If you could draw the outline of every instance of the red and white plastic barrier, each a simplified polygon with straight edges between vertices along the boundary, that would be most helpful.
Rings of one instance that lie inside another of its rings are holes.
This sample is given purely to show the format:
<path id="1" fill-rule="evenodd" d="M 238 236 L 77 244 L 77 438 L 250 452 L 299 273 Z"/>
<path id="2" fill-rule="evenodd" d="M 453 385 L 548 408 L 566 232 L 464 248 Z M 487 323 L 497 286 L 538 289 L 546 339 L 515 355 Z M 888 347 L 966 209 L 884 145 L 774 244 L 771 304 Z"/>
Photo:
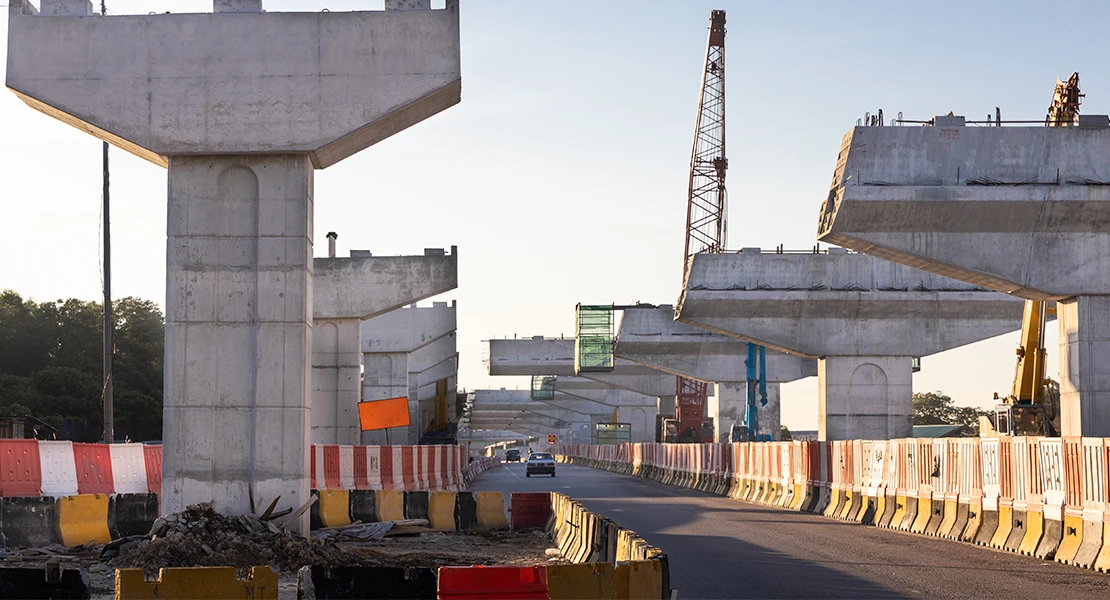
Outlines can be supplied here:
<path id="1" fill-rule="evenodd" d="M 62 441 L 18 440 L 0 440 L 0 497 L 32 497 L 37 496 L 60 497 L 94 493 L 107 494 L 160 493 L 162 447 L 158 445 L 130 444 L 91 444 Z"/>
<path id="2" fill-rule="evenodd" d="M 400 490 L 413 491 L 424 490 L 461 491 L 464 485 L 466 451 L 465 447 L 450 445 L 415 446 L 345 446 L 315 443 L 311 448 L 311 484 L 314 490 Z"/>

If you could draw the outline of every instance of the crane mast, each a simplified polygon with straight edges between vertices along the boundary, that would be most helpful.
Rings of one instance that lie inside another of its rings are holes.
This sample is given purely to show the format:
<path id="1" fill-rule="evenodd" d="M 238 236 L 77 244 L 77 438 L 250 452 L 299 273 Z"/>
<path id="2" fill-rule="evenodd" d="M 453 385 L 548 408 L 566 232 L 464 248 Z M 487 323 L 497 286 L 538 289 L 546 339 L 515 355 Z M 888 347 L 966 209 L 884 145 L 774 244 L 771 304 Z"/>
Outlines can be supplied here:
<path id="1" fill-rule="evenodd" d="M 726 239 L 726 203 L 725 174 L 728 166 L 725 151 L 725 11 L 715 10 L 711 12 L 706 58 L 704 64 L 690 168 L 686 235 L 683 259 L 683 280 L 687 276 L 691 257 L 698 253 L 723 251 Z M 678 441 L 687 442 L 715 441 L 712 428 L 705 420 L 705 408 L 708 395 L 708 383 L 677 376 L 676 387 L 676 412 Z"/>

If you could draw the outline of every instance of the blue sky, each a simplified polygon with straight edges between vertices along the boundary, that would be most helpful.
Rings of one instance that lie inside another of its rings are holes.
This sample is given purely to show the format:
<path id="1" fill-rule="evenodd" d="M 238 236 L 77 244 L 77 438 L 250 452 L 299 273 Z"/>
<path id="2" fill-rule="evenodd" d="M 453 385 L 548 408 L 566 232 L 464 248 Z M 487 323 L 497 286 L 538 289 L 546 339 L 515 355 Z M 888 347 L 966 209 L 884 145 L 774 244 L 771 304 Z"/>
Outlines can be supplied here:
<path id="1" fill-rule="evenodd" d="M 366 248 L 378 254 L 420 254 L 425 247 L 460 247 L 460 288 L 442 298 L 459 300 L 460 385 L 469 388 L 526 386 L 521 379 L 488 377 L 481 368 L 482 340 L 492 337 L 572 334 L 574 303 L 675 302 L 679 292 L 689 154 L 710 9 L 728 10 L 727 68 L 730 246 L 812 248 L 820 202 L 826 196 L 842 134 L 866 111 L 923 119 L 950 111 L 979 120 L 999 106 L 1005 119 L 1043 119 L 1056 78 L 1080 71 L 1087 113 L 1110 113 L 1110 74 L 1102 64 L 1110 6 L 1094 3 L 966 2 L 546 2 L 462 0 L 463 103 L 316 176 L 316 254 L 326 254 L 325 232 L 338 231 L 340 252 Z M 39 299 L 99 297 L 99 142 L 26 107 L 9 92 L 0 95 L 0 225 L 0 285 Z M 114 149 L 113 172 L 114 293 L 164 301 L 165 171 Z M 989 405 L 991 391 L 1005 392 L 1012 378 L 1014 334 L 928 358 L 914 382 L 917 391 L 943 390 L 964 404 Z M 783 422 L 796 429 L 816 428 L 816 379 L 783 387 Z M 210 1 L 114 1 L 107 6 L 116 13 L 205 11 Z M 378 9 L 382 2 L 267 0 L 267 10 Z M 1050 372 L 1055 375 L 1055 327 L 1049 335 Z"/>

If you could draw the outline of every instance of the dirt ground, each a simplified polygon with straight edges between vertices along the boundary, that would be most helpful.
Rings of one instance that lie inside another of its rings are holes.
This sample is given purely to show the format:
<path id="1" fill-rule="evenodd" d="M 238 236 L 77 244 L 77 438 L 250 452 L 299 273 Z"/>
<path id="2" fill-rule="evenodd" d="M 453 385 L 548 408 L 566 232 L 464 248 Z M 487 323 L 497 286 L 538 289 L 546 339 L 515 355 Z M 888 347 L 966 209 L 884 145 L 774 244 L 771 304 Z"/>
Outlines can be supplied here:
<path id="1" fill-rule="evenodd" d="M 525 566 L 566 563 L 562 558 L 548 559 L 546 550 L 555 546 L 547 533 L 540 530 L 514 531 L 496 530 L 465 533 L 461 532 L 432 532 L 415 536 L 393 537 L 372 541 L 340 542 L 335 545 L 341 557 L 333 557 L 332 564 L 420 567 L 437 568 L 441 566 L 490 565 L 499 564 Z M 83 565 L 89 572 L 93 599 L 108 599 L 114 597 L 114 574 L 116 565 L 109 562 L 94 562 Z M 297 575 L 295 570 L 281 569 L 279 573 L 279 598 L 293 600 L 296 596 Z"/>
<path id="2" fill-rule="evenodd" d="M 394 532 L 377 541 L 337 534 L 341 530 L 329 530 L 332 534 L 306 539 L 254 515 L 228 517 L 215 512 L 208 504 L 190 506 L 186 511 L 157 519 L 150 534 L 120 539 L 104 546 L 94 544 L 72 548 L 57 545 L 38 549 L 0 550 L 3 566 L 42 566 L 48 561 L 57 561 L 62 568 L 78 568 L 87 571 L 93 598 L 113 598 L 115 570 L 119 568 L 140 568 L 153 578 L 161 567 L 233 566 L 245 573 L 254 565 L 269 565 L 279 574 L 281 597 L 295 598 L 297 571 L 303 566 L 385 566 L 438 568 L 442 566 L 499 565 L 531 566 L 566 562 L 553 549 L 554 558 L 546 555 L 555 544 L 543 530 L 476 530 L 461 532 L 427 529 L 427 520 L 416 523 L 406 522 L 403 528 L 386 528 Z M 344 535 L 355 530 L 343 527 Z"/>

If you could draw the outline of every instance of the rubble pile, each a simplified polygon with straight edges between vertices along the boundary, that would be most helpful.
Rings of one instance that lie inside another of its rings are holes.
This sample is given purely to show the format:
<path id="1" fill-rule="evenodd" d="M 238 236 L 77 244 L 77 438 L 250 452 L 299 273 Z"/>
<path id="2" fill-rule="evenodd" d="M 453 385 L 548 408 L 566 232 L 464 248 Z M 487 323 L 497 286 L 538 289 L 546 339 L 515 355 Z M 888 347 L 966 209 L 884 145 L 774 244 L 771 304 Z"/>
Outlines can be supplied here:
<path id="1" fill-rule="evenodd" d="M 254 515 L 226 516 L 215 512 L 209 503 L 189 506 L 184 512 L 159 518 L 148 535 L 119 539 L 104 547 L 101 557 L 110 560 L 114 568 L 141 568 L 154 575 L 161 567 L 232 566 L 243 569 L 258 565 L 268 565 L 283 573 L 293 573 L 305 565 L 334 566 L 358 564 L 358 560 L 342 551 L 332 541 L 305 539 L 269 521 L 265 521 Z"/>

